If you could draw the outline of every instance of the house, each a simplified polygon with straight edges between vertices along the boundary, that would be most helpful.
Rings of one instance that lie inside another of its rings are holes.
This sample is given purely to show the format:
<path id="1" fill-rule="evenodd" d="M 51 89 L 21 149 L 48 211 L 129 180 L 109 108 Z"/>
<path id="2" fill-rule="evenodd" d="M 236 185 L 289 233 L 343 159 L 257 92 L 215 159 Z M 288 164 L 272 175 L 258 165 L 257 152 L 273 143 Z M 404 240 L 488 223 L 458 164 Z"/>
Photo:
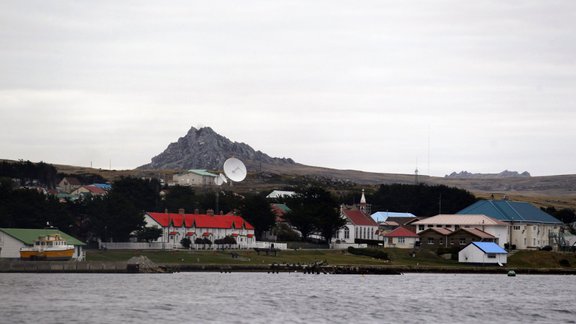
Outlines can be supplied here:
<path id="1" fill-rule="evenodd" d="M 495 237 L 499 245 L 503 247 L 509 240 L 508 231 L 508 224 L 485 215 L 476 214 L 466 215 L 442 214 L 436 216 L 425 218 L 410 224 L 417 227 L 415 232 L 419 234 L 424 231 L 431 228 L 442 228 L 450 230 L 452 232 L 456 231 L 461 228 L 468 229 L 478 229 Z M 422 240 L 421 240 L 422 244 L 427 244 Z"/>
<path id="2" fill-rule="evenodd" d="M 64 177 L 58 184 L 58 186 L 62 192 L 70 193 L 75 190 L 82 186 L 82 184 L 77 178 L 73 177 Z"/>
<path id="3" fill-rule="evenodd" d="M 346 220 L 346 225 L 339 229 L 333 239 L 335 241 L 339 241 L 342 243 L 359 243 L 362 241 L 377 241 L 378 239 L 377 232 L 379 224 L 370 217 L 370 205 L 366 203 L 366 199 L 363 190 L 362 192 L 362 197 L 359 204 L 355 206 L 349 206 L 341 205 L 340 212 L 340 216 Z"/>
<path id="4" fill-rule="evenodd" d="M 507 263 L 507 257 L 508 253 L 501 247 L 495 243 L 491 242 L 472 242 L 458 252 L 458 261 L 461 263 L 465 263 L 493 265 L 500 264 L 498 265 L 503 265 Z"/>
<path id="5" fill-rule="evenodd" d="M 173 181 L 176 185 L 185 186 L 208 186 L 215 185 L 215 179 L 219 176 L 211 173 L 206 170 L 202 169 L 192 169 L 182 174 L 177 174 L 173 176 Z"/>
<path id="6" fill-rule="evenodd" d="M 76 189 L 70 193 L 70 195 L 75 196 L 103 196 L 107 194 L 106 190 L 94 185 L 85 185 L 87 186 L 82 186 Z"/>
<path id="7" fill-rule="evenodd" d="M 447 247 L 463 247 L 472 242 L 478 241 L 479 242 L 492 242 L 498 244 L 498 238 L 492 235 L 477 228 L 461 228 L 447 235 Z"/>
<path id="8" fill-rule="evenodd" d="M 429 228 L 425 230 L 418 233 L 420 245 L 421 248 L 430 249 L 434 249 L 443 248 L 447 247 L 448 243 L 447 239 L 448 235 L 452 233 L 452 231 L 448 229 L 444 228 L 437 228 Z"/>
<path id="9" fill-rule="evenodd" d="M 222 239 L 228 236 L 235 238 L 238 246 L 246 246 L 256 242 L 254 234 L 254 227 L 240 216 L 230 214 L 224 215 L 214 215 L 211 210 L 206 214 L 186 214 L 183 209 L 177 213 L 165 213 L 147 212 L 144 216 L 146 227 L 156 226 L 162 230 L 162 236 L 155 242 L 160 242 L 176 248 L 181 248 L 180 241 L 184 238 L 190 238 L 193 244 L 197 238 L 205 238 L 213 242 L 218 239 Z"/>
<path id="10" fill-rule="evenodd" d="M 472 214 L 483 214 L 509 225 L 508 230 L 508 234 L 509 240 L 505 242 L 510 243 L 512 249 L 520 249 L 539 248 L 553 244 L 551 237 L 557 236 L 563 223 L 557 219 L 532 205 L 525 202 L 515 202 L 507 200 L 483 200 L 475 203 L 458 212 L 458 215 L 466 216 Z M 502 247 L 502 240 L 500 240 L 500 244 Z"/>
<path id="11" fill-rule="evenodd" d="M 382 234 L 382 239 L 384 247 L 390 247 L 411 249 L 414 248 L 419 240 L 419 236 L 414 232 L 408 229 L 401 227 L 399 227 L 394 230 L 388 233 Z"/>
<path id="12" fill-rule="evenodd" d="M 0 258 L 20 258 L 20 248 L 33 246 L 35 241 L 42 236 L 58 234 L 64 239 L 66 240 L 67 244 L 74 246 L 74 250 L 73 259 L 80 260 L 84 260 L 84 253 L 83 248 L 86 244 L 71 236 L 55 228 L 37 229 L 7 228 L 0 228 Z"/>

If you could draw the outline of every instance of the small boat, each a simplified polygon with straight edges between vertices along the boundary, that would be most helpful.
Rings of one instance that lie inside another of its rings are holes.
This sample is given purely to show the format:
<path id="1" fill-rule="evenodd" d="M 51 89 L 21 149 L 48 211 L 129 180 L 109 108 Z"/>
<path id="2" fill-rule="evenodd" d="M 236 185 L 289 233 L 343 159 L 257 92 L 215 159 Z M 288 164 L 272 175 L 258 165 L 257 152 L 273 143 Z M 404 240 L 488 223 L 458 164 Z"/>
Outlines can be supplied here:
<path id="1" fill-rule="evenodd" d="M 69 260 L 73 257 L 74 251 L 74 245 L 68 245 L 66 241 L 58 234 L 48 234 L 50 235 L 41 236 L 35 241 L 33 247 L 24 247 L 20 249 L 20 256 L 21 260 L 45 260 L 49 261 L 58 260 Z"/>

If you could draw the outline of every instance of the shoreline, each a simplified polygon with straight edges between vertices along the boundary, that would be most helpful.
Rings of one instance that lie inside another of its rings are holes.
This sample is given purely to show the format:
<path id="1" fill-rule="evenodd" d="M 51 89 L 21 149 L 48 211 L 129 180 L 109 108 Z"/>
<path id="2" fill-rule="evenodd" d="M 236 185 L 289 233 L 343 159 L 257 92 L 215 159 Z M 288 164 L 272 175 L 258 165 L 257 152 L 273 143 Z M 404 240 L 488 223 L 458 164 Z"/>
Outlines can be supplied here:
<path id="1" fill-rule="evenodd" d="M 309 274 L 345 274 L 398 275 L 406 273 L 435 273 L 458 274 L 506 274 L 511 270 L 518 274 L 576 275 L 576 269 L 572 268 L 516 268 L 512 267 L 472 266 L 445 267 L 429 266 L 395 266 L 391 265 L 383 266 L 359 265 L 302 265 L 276 264 L 250 265 L 226 264 L 180 264 L 176 263 L 158 264 L 152 267 L 122 262 L 107 262 L 85 261 L 81 262 L 59 261 L 28 261 L 13 260 L 0 262 L 0 273 L 166 273 L 189 272 L 215 272 L 226 273 L 237 272 L 288 273 L 295 272 Z"/>

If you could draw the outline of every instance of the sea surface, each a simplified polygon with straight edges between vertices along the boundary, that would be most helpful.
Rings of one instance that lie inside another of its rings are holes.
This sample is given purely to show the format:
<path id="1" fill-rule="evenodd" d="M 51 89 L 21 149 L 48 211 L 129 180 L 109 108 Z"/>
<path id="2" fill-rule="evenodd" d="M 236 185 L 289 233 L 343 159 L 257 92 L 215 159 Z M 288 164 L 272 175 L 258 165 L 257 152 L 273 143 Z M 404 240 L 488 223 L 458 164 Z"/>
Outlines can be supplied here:
<path id="1" fill-rule="evenodd" d="M 316 275 L 297 273 L 186 273 L 164 274 L 0 274 L 0 323 L 247 323 L 576 323 L 576 276 L 520 275 L 514 277 L 498 274 L 416 274 L 394 275 Z"/>

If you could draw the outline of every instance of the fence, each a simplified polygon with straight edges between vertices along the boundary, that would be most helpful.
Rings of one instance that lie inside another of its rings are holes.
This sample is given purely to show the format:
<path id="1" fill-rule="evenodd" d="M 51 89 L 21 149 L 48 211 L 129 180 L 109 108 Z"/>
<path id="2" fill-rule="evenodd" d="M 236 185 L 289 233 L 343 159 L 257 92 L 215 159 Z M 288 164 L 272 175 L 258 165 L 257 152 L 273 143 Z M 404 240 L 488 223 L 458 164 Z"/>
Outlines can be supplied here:
<path id="1" fill-rule="evenodd" d="M 141 242 L 101 242 L 99 246 L 100 249 L 119 250 L 119 249 L 126 250 L 152 250 L 175 249 L 183 249 L 183 246 L 179 243 L 149 242 L 151 243 Z M 287 249 L 287 243 L 265 242 L 254 242 L 256 243 L 244 244 L 210 244 L 212 245 L 204 244 L 191 244 L 190 249 L 193 250 L 214 250 L 233 249 L 272 248 L 283 250 Z"/>

